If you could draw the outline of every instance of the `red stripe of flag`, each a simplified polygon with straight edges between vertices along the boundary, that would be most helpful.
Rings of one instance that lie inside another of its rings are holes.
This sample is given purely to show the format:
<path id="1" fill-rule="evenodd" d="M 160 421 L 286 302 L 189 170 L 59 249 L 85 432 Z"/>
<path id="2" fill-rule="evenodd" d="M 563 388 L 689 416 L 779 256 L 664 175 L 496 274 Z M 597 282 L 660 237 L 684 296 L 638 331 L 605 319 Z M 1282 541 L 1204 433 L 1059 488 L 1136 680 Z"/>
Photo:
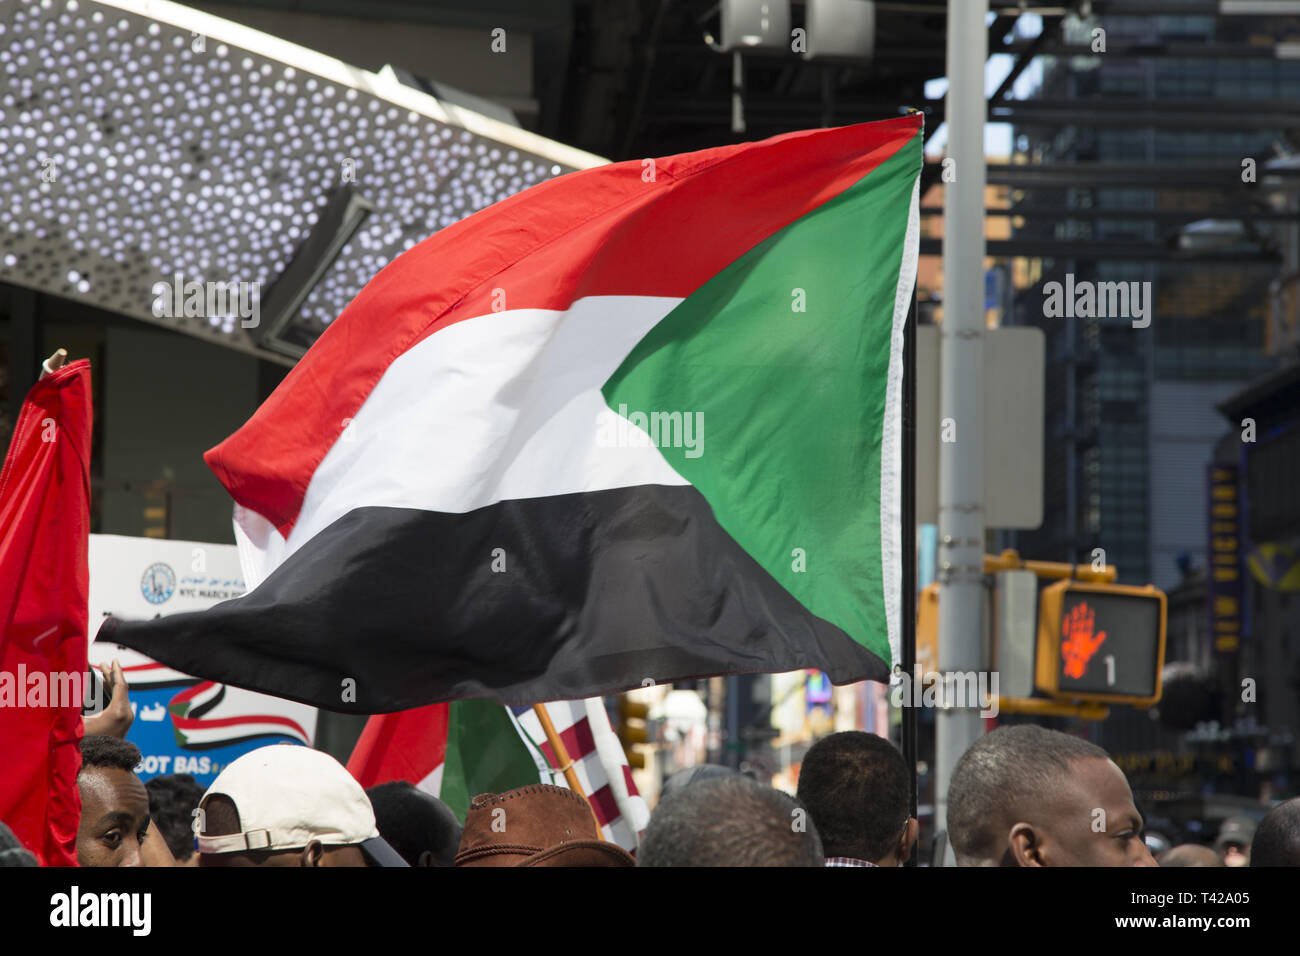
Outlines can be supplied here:
<path id="1" fill-rule="evenodd" d="M 582 718 L 559 734 L 562 742 L 570 760 L 577 761 L 582 759 L 595 750 L 595 743 L 587 717 Z M 541 748 L 552 766 L 559 769 L 560 765 L 549 742 L 545 740 L 541 743 Z"/>
<path id="2" fill-rule="evenodd" d="M 589 795 L 588 799 L 592 806 L 599 824 L 604 827 L 621 815 L 614 795 L 610 787 L 607 785 Z"/>
<path id="3" fill-rule="evenodd" d="M 404 780 L 417 785 L 444 761 L 449 718 L 449 703 L 440 703 L 410 710 L 371 716 L 362 732 L 347 763 L 347 769 L 364 788 L 394 780 Z"/>

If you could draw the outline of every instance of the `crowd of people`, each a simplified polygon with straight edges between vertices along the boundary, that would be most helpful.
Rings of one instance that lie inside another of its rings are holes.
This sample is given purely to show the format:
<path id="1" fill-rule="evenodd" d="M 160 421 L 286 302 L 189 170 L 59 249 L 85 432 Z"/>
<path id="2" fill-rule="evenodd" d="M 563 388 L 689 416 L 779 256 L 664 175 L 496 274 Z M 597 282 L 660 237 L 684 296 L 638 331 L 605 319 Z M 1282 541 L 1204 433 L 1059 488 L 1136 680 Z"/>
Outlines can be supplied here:
<path id="1" fill-rule="evenodd" d="M 904 865 L 917 850 L 919 826 L 910 809 L 910 775 L 902 755 L 889 741 L 869 733 L 850 731 L 828 735 L 811 746 L 802 763 L 795 797 L 728 768 L 708 765 L 683 770 L 668 779 L 635 854 L 601 838 L 592 809 L 580 793 L 536 783 L 503 793 L 475 796 L 462 823 L 445 803 L 407 782 L 395 781 L 364 790 L 336 759 L 312 748 L 281 743 L 256 749 L 229 763 L 206 791 L 188 774 L 161 776 L 143 784 L 135 772 L 142 755 L 133 743 L 99 733 L 84 736 L 78 785 L 83 808 L 76 852 L 81 866 L 765 866 L 890 867 Z M 959 760 L 949 786 L 946 836 L 958 866 L 1300 866 L 1300 797 L 1276 805 L 1253 830 L 1230 819 L 1214 846 L 1188 844 L 1171 847 L 1155 859 L 1143 838 L 1143 822 L 1124 774 L 1102 749 L 1079 738 L 1033 725 L 1003 726 L 981 737 Z M 0 866 L 36 864 L 0 824 Z"/>

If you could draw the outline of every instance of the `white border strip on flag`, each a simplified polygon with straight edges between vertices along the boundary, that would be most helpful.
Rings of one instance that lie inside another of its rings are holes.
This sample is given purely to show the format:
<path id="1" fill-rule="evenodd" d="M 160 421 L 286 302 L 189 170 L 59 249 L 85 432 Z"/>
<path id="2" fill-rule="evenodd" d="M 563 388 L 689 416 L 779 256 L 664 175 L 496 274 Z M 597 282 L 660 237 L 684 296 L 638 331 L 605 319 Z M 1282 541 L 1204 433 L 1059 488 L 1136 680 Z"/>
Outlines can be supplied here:
<path id="1" fill-rule="evenodd" d="M 918 172 L 913 188 L 900 265 L 893 319 L 884 421 L 882 431 L 881 475 L 881 553 L 883 594 L 888 640 L 892 658 L 891 671 L 900 666 L 902 659 L 901 634 L 901 586 L 902 536 L 906 530 L 901 527 L 901 493 L 902 487 L 901 458 L 903 351 L 904 329 L 912 300 L 919 255 L 919 193 L 920 177 Z"/>

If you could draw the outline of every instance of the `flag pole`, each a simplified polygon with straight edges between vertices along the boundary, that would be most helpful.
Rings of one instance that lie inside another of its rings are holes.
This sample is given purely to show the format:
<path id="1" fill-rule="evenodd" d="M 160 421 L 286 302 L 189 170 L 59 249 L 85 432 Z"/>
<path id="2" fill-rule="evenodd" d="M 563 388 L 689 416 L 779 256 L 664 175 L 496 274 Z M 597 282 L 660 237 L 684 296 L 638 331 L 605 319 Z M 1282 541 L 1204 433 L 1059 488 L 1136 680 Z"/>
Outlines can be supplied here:
<path id="1" fill-rule="evenodd" d="M 533 709 L 538 719 L 555 756 L 556 761 L 565 777 L 568 787 L 586 800 L 595 822 L 597 838 L 603 840 L 601 825 L 588 796 L 583 790 L 572 761 L 562 740 L 555 728 L 544 703 L 533 704 Z"/>
<path id="2" fill-rule="evenodd" d="M 916 421 L 916 345 L 918 313 L 917 284 L 914 280 L 911 300 L 905 322 L 903 341 L 901 504 L 902 539 L 901 544 L 902 571 L 901 630 L 901 667 L 908 680 L 915 680 L 916 630 Z M 916 818 L 918 813 L 917 734 L 917 707 L 903 706 L 901 717 L 902 752 L 910 774 L 909 800 L 911 817 Z M 906 864 L 910 867 L 917 867 L 919 854 L 915 847 Z"/>

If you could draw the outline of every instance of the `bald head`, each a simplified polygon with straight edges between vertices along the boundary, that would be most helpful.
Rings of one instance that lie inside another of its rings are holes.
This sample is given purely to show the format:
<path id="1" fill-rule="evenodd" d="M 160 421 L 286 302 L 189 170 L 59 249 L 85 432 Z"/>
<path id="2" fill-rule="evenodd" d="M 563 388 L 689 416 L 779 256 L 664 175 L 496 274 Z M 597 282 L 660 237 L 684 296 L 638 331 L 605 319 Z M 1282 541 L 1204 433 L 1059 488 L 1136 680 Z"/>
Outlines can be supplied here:
<path id="1" fill-rule="evenodd" d="M 1283 803 L 1274 808 L 1264 817 L 1255 833 L 1251 848 L 1250 867 L 1300 867 L 1300 796 Z"/>
<path id="2" fill-rule="evenodd" d="M 1196 844 L 1183 844 L 1174 847 L 1167 851 L 1160 857 L 1159 864 L 1162 868 L 1173 867 L 1220 867 L 1224 865 L 1218 854 L 1212 847 Z"/>
<path id="3" fill-rule="evenodd" d="M 950 838 L 959 866 L 1155 866 L 1142 837 L 1143 824 L 1124 774 L 1100 748 L 1081 739 L 1032 725 L 1002 727 L 979 739 L 962 757 L 954 770 L 949 792 L 948 823 Z"/>
<path id="4" fill-rule="evenodd" d="M 821 840 L 804 807 L 794 798 L 737 773 L 694 782 L 660 800 L 639 844 L 637 867 L 696 867 L 741 866 L 820 867 L 825 863 Z"/>
<path id="5" fill-rule="evenodd" d="M 999 865 L 1007 852 L 1009 830 L 1019 821 L 1030 819 L 1046 808 L 1057 807 L 1071 797 L 1071 778 L 1077 762 L 1084 760 L 1108 760 L 1106 752 L 1085 740 L 1034 725 L 1017 725 L 998 728 L 978 739 L 961 757 L 954 770 L 949 790 L 947 816 L 949 835 L 959 866 Z"/>

